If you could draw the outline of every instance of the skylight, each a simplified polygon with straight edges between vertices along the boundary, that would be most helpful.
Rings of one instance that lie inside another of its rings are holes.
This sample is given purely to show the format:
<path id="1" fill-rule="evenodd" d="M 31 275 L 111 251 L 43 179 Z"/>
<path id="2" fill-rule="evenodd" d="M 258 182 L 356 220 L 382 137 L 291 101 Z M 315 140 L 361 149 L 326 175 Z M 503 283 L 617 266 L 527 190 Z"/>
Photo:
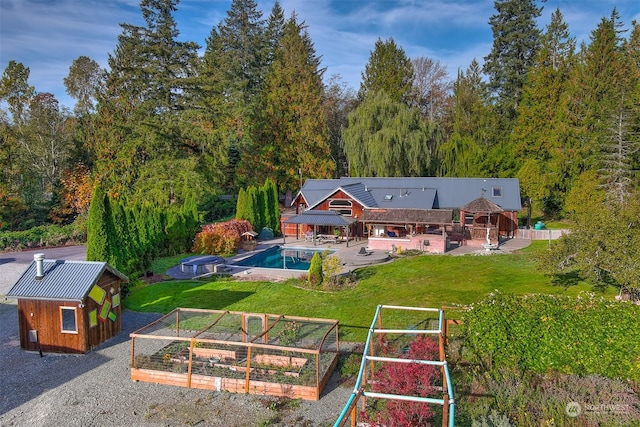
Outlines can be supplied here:
<path id="1" fill-rule="evenodd" d="M 390 195 L 388 194 L 384 196 L 384 201 L 391 201 L 393 197 L 393 195 Z"/>

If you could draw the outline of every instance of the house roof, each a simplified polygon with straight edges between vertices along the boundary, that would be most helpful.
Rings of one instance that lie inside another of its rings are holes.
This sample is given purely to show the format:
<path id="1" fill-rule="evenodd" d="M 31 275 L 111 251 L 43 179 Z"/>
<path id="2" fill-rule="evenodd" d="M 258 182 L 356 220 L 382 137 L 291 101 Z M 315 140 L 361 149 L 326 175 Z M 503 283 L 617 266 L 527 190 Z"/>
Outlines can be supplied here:
<path id="1" fill-rule="evenodd" d="M 453 220 L 453 211 L 446 209 L 439 210 L 425 209 L 365 209 L 362 213 L 362 221 L 370 222 L 393 223 L 432 224 L 450 224 Z"/>
<path id="2" fill-rule="evenodd" d="M 352 224 L 357 220 L 353 218 L 340 215 L 338 212 L 329 210 L 314 210 L 310 211 L 305 211 L 284 221 L 285 224 L 300 224 L 326 226 L 347 226 Z"/>
<path id="3" fill-rule="evenodd" d="M 106 270 L 124 281 L 128 281 L 128 278 L 104 262 L 75 261 L 59 260 L 43 260 L 43 267 L 44 277 L 36 279 L 37 269 L 36 264 L 34 260 L 6 295 L 6 297 L 21 299 L 50 300 L 82 301 Z"/>
<path id="4" fill-rule="evenodd" d="M 522 210 L 519 182 L 517 178 L 449 178 L 427 177 L 391 178 L 381 177 L 364 177 L 360 178 L 345 177 L 338 179 L 310 179 L 306 181 L 298 195 L 306 202 L 308 209 L 312 209 L 341 189 L 365 208 L 408 209 L 457 209 L 482 196 L 494 203 L 505 211 L 518 211 Z"/>

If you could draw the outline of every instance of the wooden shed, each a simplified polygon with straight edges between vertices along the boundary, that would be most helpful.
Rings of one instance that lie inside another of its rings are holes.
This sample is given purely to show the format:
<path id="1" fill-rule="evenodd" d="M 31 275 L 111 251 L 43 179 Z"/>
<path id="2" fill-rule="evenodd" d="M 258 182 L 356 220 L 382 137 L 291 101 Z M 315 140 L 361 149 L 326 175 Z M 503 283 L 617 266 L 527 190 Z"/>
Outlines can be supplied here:
<path id="1" fill-rule="evenodd" d="M 43 254 L 35 254 L 34 260 L 5 297 L 17 299 L 20 340 L 22 350 L 63 353 L 88 353 L 92 348 L 121 333 L 121 284 L 128 282 L 128 278 L 104 262 L 45 260 Z"/>

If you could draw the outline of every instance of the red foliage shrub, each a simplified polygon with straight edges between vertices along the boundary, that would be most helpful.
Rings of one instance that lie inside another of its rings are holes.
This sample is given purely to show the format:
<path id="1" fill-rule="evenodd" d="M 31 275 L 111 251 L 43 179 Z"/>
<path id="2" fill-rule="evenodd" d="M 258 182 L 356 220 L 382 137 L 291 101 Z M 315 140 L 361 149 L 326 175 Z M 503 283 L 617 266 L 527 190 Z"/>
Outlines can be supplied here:
<path id="1" fill-rule="evenodd" d="M 440 380 L 440 368 L 436 366 L 414 363 L 398 363 L 386 362 L 373 375 L 371 381 L 371 388 L 373 392 L 420 397 L 430 397 L 435 395 L 437 391 L 434 385 Z M 411 426 L 429 426 L 434 413 L 434 406 L 427 403 L 398 400 L 387 400 L 382 407 L 378 410 L 362 414 L 364 420 L 376 426 L 384 425 L 388 427 Z M 426 360 L 439 360 L 439 350 L 437 342 L 427 336 L 418 336 L 410 345 L 408 353 L 399 357 L 403 359 Z"/>
<path id="2" fill-rule="evenodd" d="M 204 225 L 201 231 L 195 237 L 193 251 L 197 253 L 207 254 L 228 255 L 236 253 L 241 243 L 241 237 L 244 232 L 252 231 L 252 226 L 247 220 L 231 220 L 224 222 Z"/>

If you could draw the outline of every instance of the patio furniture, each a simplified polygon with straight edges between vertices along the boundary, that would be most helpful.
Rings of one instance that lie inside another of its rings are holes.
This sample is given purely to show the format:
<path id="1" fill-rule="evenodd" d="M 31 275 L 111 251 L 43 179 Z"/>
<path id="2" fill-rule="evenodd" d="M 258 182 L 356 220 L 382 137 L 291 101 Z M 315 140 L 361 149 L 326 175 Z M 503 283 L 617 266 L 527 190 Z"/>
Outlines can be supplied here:
<path id="1" fill-rule="evenodd" d="M 323 242 L 339 243 L 338 242 L 338 236 L 326 234 L 320 234 L 322 235 L 318 235 L 318 241 Z"/>

